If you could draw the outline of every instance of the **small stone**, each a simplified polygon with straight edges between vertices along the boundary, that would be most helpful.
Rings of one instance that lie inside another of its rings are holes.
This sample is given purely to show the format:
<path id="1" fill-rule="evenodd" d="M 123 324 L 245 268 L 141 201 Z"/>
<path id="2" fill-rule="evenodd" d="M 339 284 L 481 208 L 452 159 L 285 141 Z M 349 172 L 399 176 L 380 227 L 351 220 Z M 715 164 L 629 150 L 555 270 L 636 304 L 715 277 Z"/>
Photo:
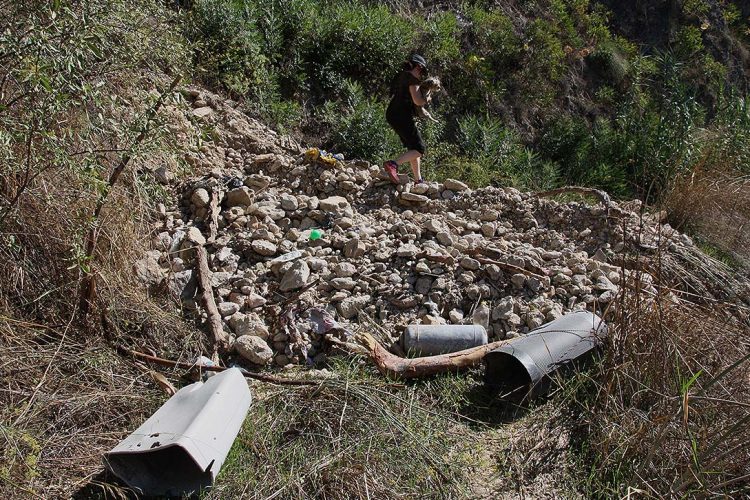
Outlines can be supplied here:
<path id="1" fill-rule="evenodd" d="M 415 284 L 415 291 L 420 294 L 424 295 L 428 294 L 431 288 L 433 280 L 429 277 L 420 277 Z"/>
<path id="2" fill-rule="evenodd" d="M 352 264 L 348 262 L 344 262 L 336 265 L 333 269 L 334 274 L 338 277 L 341 278 L 353 276 L 357 272 L 357 268 Z"/>
<path id="3" fill-rule="evenodd" d="M 429 266 L 424 262 L 418 262 L 415 267 L 415 272 L 419 274 L 426 274 L 431 272 L 431 270 Z"/>
<path id="4" fill-rule="evenodd" d="M 507 296 L 499 301 L 497 305 L 492 312 L 492 320 L 507 320 L 514 311 L 514 300 L 512 296 Z"/>
<path id="5" fill-rule="evenodd" d="M 193 109 L 193 115 L 199 118 L 204 118 L 212 114 L 215 111 L 209 106 L 202 106 L 204 107 L 200 107 Z"/>
<path id="6" fill-rule="evenodd" d="M 206 189 L 202 188 L 197 188 L 193 193 L 191 197 L 191 202 L 197 207 L 207 207 L 210 201 L 210 197 Z"/>
<path id="7" fill-rule="evenodd" d="M 517 288 L 523 288 L 523 287 L 526 282 L 526 275 L 519 273 L 512 275 L 511 280 L 512 284 Z"/>
<path id="8" fill-rule="evenodd" d="M 541 326 L 544 324 L 544 316 L 539 311 L 535 311 L 527 314 L 526 325 L 532 330 Z"/>
<path id="9" fill-rule="evenodd" d="M 293 211 L 298 209 L 299 204 L 297 198 L 294 196 L 289 194 L 285 194 L 281 196 L 281 206 L 284 210 L 289 211 Z"/>
<path id="10" fill-rule="evenodd" d="M 463 257 L 460 262 L 461 267 L 468 270 L 478 270 L 481 265 L 479 261 L 470 257 Z"/>
<path id="11" fill-rule="evenodd" d="M 360 295 L 362 296 L 350 297 L 345 299 L 340 302 L 337 307 L 339 314 L 345 319 L 350 319 L 357 315 L 359 311 L 368 305 L 371 299 L 370 295 Z"/>
<path id="12" fill-rule="evenodd" d="M 348 258 L 359 258 L 365 255 L 366 251 L 366 246 L 363 242 L 356 238 L 352 238 L 345 244 L 344 249 L 344 255 Z"/>
<path id="13" fill-rule="evenodd" d="M 251 293 L 247 295 L 245 303 L 246 306 L 251 309 L 261 307 L 267 302 L 265 298 L 261 296 L 256 293 Z"/>
<path id="14" fill-rule="evenodd" d="M 403 192 L 399 197 L 399 199 L 407 202 L 414 203 L 423 204 L 428 202 L 429 198 L 423 195 L 416 194 L 412 192 Z"/>
<path id="15" fill-rule="evenodd" d="M 254 174 L 247 177 L 244 181 L 244 185 L 252 189 L 257 192 L 265 189 L 270 186 L 271 182 L 271 178 L 267 176 L 260 174 Z"/>
<path id="16" fill-rule="evenodd" d="M 152 257 L 147 257 L 134 262 L 133 271 L 140 282 L 148 286 L 159 285 L 164 280 L 165 274 L 164 270 L 159 265 L 158 261 Z"/>
<path id="17" fill-rule="evenodd" d="M 446 323 L 445 319 L 439 316 L 427 314 L 421 318 L 421 324 L 426 325 L 445 325 Z"/>
<path id="18" fill-rule="evenodd" d="M 338 290 L 345 290 L 352 291 L 356 285 L 356 281 L 355 281 L 350 277 L 338 277 L 330 280 L 331 285 L 335 287 Z"/>
<path id="19" fill-rule="evenodd" d="M 486 329 L 489 329 L 490 310 L 486 303 L 482 302 L 475 310 L 472 319 L 473 324 L 482 326 Z"/>
<path id="20" fill-rule="evenodd" d="M 319 205 L 320 210 L 327 212 L 337 212 L 345 210 L 351 207 L 347 199 L 343 197 L 339 196 L 332 196 L 327 198 L 320 200 Z"/>
<path id="21" fill-rule="evenodd" d="M 248 187 L 243 186 L 238 188 L 230 190 L 226 196 L 226 203 L 228 207 L 241 206 L 249 206 L 253 204 L 254 198 L 254 194 Z"/>
<path id="22" fill-rule="evenodd" d="M 265 256 L 271 256 L 276 254 L 277 250 L 277 246 L 270 242 L 266 240 L 255 239 L 251 244 L 251 247 L 254 252 L 260 255 Z"/>
<path id="23" fill-rule="evenodd" d="M 397 256 L 405 258 L 412 258 L 416 256 L 419 252 L 419 248 L 413 244 L 409 243 L 406 244 L 402 244 L 397 251 Z"/>
<path id="24" fill-rule="evenodd" d="M 218 311 L 222 317 L 227 317 L 232 315 L 238 312 L 240 307 L 239 305 L 233 302 L 222 302 L 217 305 Z"/>
<path id="25" fill-rule="evenodd" d="M 187 234 L 187 239 L 192 243 L 198 245 L 204 245 L 206 242 L 206 240 L 199 229 L 195 227 L 189 227 Z"/>
<path id="26" fill-rule="evenodd" d="M 259 337 L 265 340 L 269 338 L 269 330 L 260 318 L 255 314 L 245 314 L 238 312 L 231 316 L 228 320 L 229 325 L 237 336 L 250 335 Z"/>
<path id="27" fill-rule="evenodd" d="M 481 213 L 480 217 L 480 221 L 485 222 L 493 222 L 497 221 L 498 217 L 498 212 L 494 210 L 486 210 Z"/>
<path id="28" fill-rule="evenodd" d="M 449 318 L 451 323 L 454 324 L 461 324 L 464 318 L 464 312 L 458 309 L 452 309 L 449 313 Z"/>
<path id="29" fill-rule="evenodd" d="M 286 272 L 281 280 L 280 291 L 285 292 L 298 289 L 304 287 L 308 282 L 310 275 L 310 270 L 308 264 L 303 260 L 296 260 Z"/>
<path id="30" fill-rule="evenodd" d="M 429 185 L 425 183 L 420 183 L 422 184 L 415 184 L 411 189 L 411 193 L 412 193 L 416 195 L 422 195 L 426 194 L 429 190 Z"/>
<path id="31" fill-rule="evenodd" d="M 436 233 L 445 232 L 446 230 L 445 226 L 435 218 L 430 218 L 425 225 L 425 228 L 429 231 Z"/>
<path id="32" fill-rule="evenodd" d="M 444 182 L 445 189 L 450 190 L 456 192 L 465 191 L 469 189 L 468 186 L 464 183 L 455 179 L 446 179 Z"/>
<path id="33" fill-rule="evenodd" d="M 453 238 L 451 234 L 449 232 L 445 231 L 441 231 L 436 234 L 436 238 L 440 244 L 445 246 L 449 246 L 453 245 Z"/>
<path id="34" fill-rule="evenodd" d="M 266 342 L 266 341 L 259 337 L 251 335 L 244 335 L 237 338 L 234 345 L 235 350 L 244 358 L 252 363 L 260 365 L 265 365 L 269 363 L 273 357 L 273 352 Z"/>

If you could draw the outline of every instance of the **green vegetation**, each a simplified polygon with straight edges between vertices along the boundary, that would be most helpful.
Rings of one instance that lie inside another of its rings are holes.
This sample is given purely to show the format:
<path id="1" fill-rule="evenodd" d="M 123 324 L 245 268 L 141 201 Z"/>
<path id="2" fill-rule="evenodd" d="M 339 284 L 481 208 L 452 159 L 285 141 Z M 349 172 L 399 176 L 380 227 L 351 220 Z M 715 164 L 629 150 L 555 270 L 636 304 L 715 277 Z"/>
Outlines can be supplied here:
<path id="1" fill-rule="evenodd" d="M 743 128 L 730 130 L 720 125 L 744 102 L 732 88 L 746 83 L 728 75 L 730 60 L 717 61 L 705 38 L 718 28 L 704 25 L 706 15 L 717 8 L 734 23 L 743 24 L 738 8 L 731 2 L 722 7 L 709 2 L 685 2 L 666 45 L 659 47 L 640 46 L 612 33 L 610 13 L 599 4 L 585 0 L 548 0 L 511 7 L 471 2 L 426 15 L 402 3 L 397 11 L 376 3 L 308 0 L 262 2 L 221 0 L 199 0 L 185 13 L 191 24 L 186 33 L 192 44 L 197 75 L 242 97 L 247 108 L 287 131 L 295 131 L 345 155 L 379 162 L 400 150 L 400 145 L 383 120 L 389 80 L 410 51 L 419 51 L 429 58 L 433 73 L 440 75 L 447 93 L 437 99 L 433 112 L 442 124 L 422 124 L 429 150 L 424 163 L 429 178 L 460 177 L 477 186 L 493 182 L 531 189 L 566 184 L 581 184 L 603 188 L 619 196 L 639 196 L 650 201 L 658 200 L 675 176 L 693 171 L 703 149 L 732 154 L 723 146 L 732 141 L 732 150 L 747 150 L 747 116 L 738 123 Z M 725 157 L 732 167 L 744 171 L 748 164 Z"/>
<path id="2" fill-rule="evenodd" d="M 56 1 L 0 1 L 0 222 L 0 346 L 4 387 L 0 412 L 0 490 L 8 497 L 67 497 L 84 481 L 101 496 L 124 494 L 90 474 L 101 467 L 98 455 L 152 413 L 163 399 L 145 371 L 113 350 L 129 342 L 186 359 L 203 338 L 194 325 L 185 324 L 164 292 L 153 295 L 134 280 L 132 263 L 147 249 L 157 202 L 171 195 L 147 173 L 170 161 L 190 173 L 173 131 L 144 116 L 175 76 L 222 91 L 248 112 L 319 147 L 378 162 L 402 149 L 384 119 L 389 80 L 411 50 L 424 54 L 447 89 L 431 110 L 440 122 L 421 125 L 429 149 L 424 168 L 427 179 L 457 177 L 477 186 L 496 184 L 539 190 L 572 183 L 603 188 L 619 197 L 638 197 L 665 210 L 672 226 L 706 236 L 697 240 L 705 251 L 735 268 L 750 266 L 746 222 L 750 217 L 750 101 L 743 55 L 750 45 L 747 1 L 681 0 L 658 36 L 628 37 L 643 19 L 630 26 L 596 1 L 571 0 L 439 2 L 441 10 L 418 9 L 409 1 L 330 0 Z M 303 497 L 477 497 L 474 485 L 499 472 L 520 492 L 544 470 L 558 472 L 555 452 L 545 448 L 556 439 L 542 439 L 528 427 L 524 444 L 510 430 L 537 422 L 533 419 L 500 426 L 510 409 L 477 392 L 474 375 L 440 377 L 395 388 L 355 358 L 332 367 L 338 375 L 316 389 L 264 390 L 233 450 L 215 496 Z M 747 495 L 747 456 L 747 405 L 747 368 L 733 360 L 747 361 L 747 327 L 736 322 L 747 307 L 725 304 L 685 312 L 666 291 L 676 282 L 665 261 L 655 275 L 664 300 L 634 291 L 612 325 L 618 336 L 605 360 L 558 390 L 558 398 L 533 413 L 573 428 L 578 470 L 587 472 L 579 483 L 558 478 L 554 491 L 603 497 L 629 495 L 628 486 L 650 488 L 653 496 Z M 80 283 L 92 274 L 99 276 L 96 315 L 80 319 Z M 106 179 L 125 157 L 132 164 L 112 193 Z M 100 229 L 97 251 L 88 251 L 86 236 L 96 223 Z M 93 209 L 104 193 L 111 195 L 97 221 Z"/>

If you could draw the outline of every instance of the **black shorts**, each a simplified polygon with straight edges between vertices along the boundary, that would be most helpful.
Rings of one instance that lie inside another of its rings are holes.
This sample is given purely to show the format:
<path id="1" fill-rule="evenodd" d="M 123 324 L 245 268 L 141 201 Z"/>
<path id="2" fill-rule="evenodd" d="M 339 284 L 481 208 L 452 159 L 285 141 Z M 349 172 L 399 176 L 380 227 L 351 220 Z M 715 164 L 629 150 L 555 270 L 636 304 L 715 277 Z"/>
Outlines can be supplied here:
<path id="1" fill-rule="evenodd" d="M 404 147 L 408 150 L 415 150 L 419 152 L 423 155 L 426 150 L 424 142 L 412 116 L 406 116 L 393 113 L 387 113 L 386 118 L 389 124 L 398 135 Z"/>

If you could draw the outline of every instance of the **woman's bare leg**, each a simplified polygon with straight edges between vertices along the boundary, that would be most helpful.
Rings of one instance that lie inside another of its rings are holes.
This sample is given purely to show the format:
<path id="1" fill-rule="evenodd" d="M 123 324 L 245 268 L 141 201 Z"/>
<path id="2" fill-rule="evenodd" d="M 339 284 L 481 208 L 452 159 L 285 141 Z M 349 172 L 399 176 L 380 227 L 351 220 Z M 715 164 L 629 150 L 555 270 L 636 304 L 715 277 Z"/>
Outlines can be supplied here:
<path id="1" fill-rule="evenodd" d="M 400 165 L 409 161 L 415 181 L 421 179 L 421 158 L 422 154 L 416 150 L 409 150 L 403 154 L 395 160 L 399 165 Z"/>

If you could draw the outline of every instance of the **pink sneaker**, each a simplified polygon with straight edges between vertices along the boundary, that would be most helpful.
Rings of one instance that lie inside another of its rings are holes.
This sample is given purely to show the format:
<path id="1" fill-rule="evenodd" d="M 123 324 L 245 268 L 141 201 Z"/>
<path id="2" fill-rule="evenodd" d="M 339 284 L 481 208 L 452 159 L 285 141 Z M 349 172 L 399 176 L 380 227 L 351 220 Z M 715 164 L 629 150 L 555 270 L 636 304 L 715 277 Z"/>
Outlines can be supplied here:
<path id="1" fill-rule="evenodd" d="M 400 184 L 400 179 L 398 175 L 398 166 L 396 162 L 392 160 L 388 160 L 383 165 L 384 169 L 389 176 L 392 182 L 396 184 Z"/>

